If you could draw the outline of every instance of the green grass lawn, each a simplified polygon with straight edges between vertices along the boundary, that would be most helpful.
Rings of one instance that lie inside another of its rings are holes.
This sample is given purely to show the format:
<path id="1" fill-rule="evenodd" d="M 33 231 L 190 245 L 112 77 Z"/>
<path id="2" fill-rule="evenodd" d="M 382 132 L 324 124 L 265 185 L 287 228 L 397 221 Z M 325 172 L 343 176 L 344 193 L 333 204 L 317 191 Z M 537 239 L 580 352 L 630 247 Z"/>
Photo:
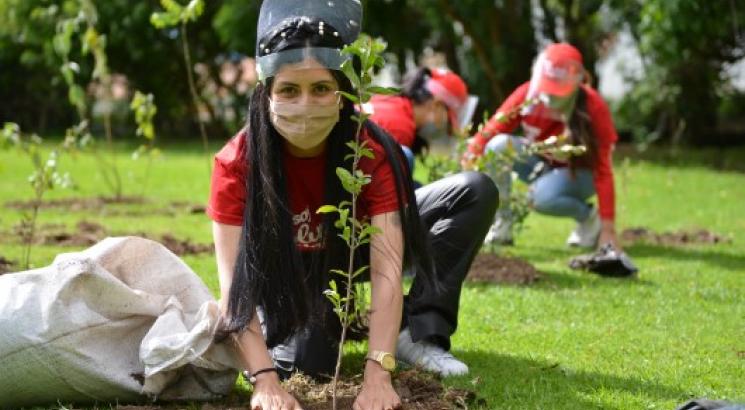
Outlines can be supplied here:
<path id="1" fill-rule="evenodd" d="M 685 151 L 674 157 L 660 152 L 639 157 L 627 152 L 625 160 L 617 160 L 618 228 L 642 226 L 661 231 L 703 227 L 733 238 L 729 244 L 677 247 L 637 244 L 625 248 L 641 270 L 638 280 L 606 279 L 568 269 L 567 261 L 578 252 L 565 248 L 564 241 L 573 224 L 569 221 L 530 215 L 516 246 L 504 252 L 530 260 L 545 274 L 543 279 L 530 287 L 467 285 L 463 293 L 459 329 L 453 340 L 454 353 L 468 363 L 472 371 L 467 377 L 448 379 L 450 385 L 476 389 L 492 409 L 672 409 L 685 400 L 699 396 L 745 401 L 745 175 L 727 164 L 742 166 L 744 150 L 728 151 Z M 102 223 L 114 235 L 144 232 L 154 236 L 167 232 L 202 243 L 211 242 L 210 223 L 206 216 L 169 210 L 169 202 L 205 203 L 208 196 L 209 179 L 202 154 L 195 148 L 166 149 L 164 157 L 153 165 L 145 205 L 112 205 L 96 211 L 42 210 L 41 224 L 62 224 L 72 229 L 79 220 Z M 30 171 L 29 161 L 14 152 L 0 152 L 0 203 L 32 197 L 26 178 Z M 70 171 L 80 187 L 75 191 L 53 191 L 47 198 L 90 197 L 108 194 L 91 156 L 64 157 L 62 167 Z M 19 262 L 23 251 L 11 229 L 23 217 L 19 211 L 0 205 L 0 255 Z M 144 168 L 122 153 L 119 162 L 125 177 L 126 195 L 141 195 Z M 217 291 L 216 270 L 212 255 L 184 258 L 213 291 Z M 35 267 L 49 265 L 56 254 L 79 249 L 42 246 L 33 249 L 32 262 Z M 360 351 L 365 347 L 357 345 L 349 350 Z"/>

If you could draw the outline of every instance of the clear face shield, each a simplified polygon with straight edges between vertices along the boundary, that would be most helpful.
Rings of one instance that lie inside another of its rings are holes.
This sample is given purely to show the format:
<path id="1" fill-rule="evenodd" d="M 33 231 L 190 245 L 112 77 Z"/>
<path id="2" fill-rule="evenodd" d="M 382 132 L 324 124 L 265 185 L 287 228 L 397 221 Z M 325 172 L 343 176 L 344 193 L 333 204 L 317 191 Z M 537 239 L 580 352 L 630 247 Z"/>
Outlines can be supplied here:
<path id="1" fill-rule="evenodd" d="M 579 62 L 572 60 L 555 62 L 546 58 L 545 53 L 541 53 L 533 67 L 532 75 L 526 101 L 531 101 L 522 111 L 523 115 L 528 115 L 545 118 L 557 121 L 568 122 L 575 107 L 578 90 L 584 76 L 584 68 Z"/>
<path id="2" fill-rule="evenodd" d="M 429 80 L 426 85 L 429 92 L 434 96 L 436 100 L 442 103 L 446 107 L 448 116 L 448 121 L 451 129 L 449 130 L 455 135 L 461 135 L 469 125 L 477 107 L 479 100 L 477 96 L 472 95 L 468 95 L 464 101 L 454 95 L 447 89 L 435 80 Z"/>
<path id="3" fill-rule="evenodd" d="M 341 53 L 341 49 L 346 45 L 350 44 L 358 37 L 362 22 L 362 7 L 359 0 L 274 0 L 263 2 L 257 28 L 257 41 L 256 54 L 258 79 L 262 81 L 275 75 L 283 65 L 291 65 L 298 70 L 306 62 L 312 62 L 308 68 L 315 68 L 319 66 L 333 70 L 339 70 L 346 59 Z M 302 42 L 298 42 L 299 38 L 306 39 Z"/>
<path id="4" fill-rule="evenodd" d="M 457 132 L 462 132 L 468 128 L 471 124 L 472 119 L 477 107 L 479 101 L 479 97 L 474 95 L 469 95 L 467 99 L 457 112 Z"/>

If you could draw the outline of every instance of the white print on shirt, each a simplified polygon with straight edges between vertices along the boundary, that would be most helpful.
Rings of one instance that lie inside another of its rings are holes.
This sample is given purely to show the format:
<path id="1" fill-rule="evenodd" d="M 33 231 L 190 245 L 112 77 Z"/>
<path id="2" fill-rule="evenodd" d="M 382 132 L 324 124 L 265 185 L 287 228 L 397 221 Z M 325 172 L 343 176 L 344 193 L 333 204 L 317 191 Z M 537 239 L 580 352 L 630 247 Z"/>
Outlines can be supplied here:
<path id="1" fill-rule="evenodd" d="M 310 223 L 312 222 L 311 213 L 308 206 L 304 211 L 299 214 L 293 215 L 293 223 L 295 231 L 295 240 L 296 244 L 300 249 L 307 250 L 316 250 L 322 248 L 323 224 L 319 223 L 315 228 L 315 233 Z"/>

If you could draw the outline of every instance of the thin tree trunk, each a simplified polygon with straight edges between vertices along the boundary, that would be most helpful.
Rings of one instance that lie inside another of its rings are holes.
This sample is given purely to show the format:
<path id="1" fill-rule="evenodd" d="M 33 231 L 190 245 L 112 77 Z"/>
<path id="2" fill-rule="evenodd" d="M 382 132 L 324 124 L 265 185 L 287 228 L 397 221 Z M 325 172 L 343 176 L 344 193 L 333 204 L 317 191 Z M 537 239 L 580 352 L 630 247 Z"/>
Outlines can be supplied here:
<path id="1" fill-rule="evenodd" d="M 471 38 L 475 53 L 484 72 L 490 84 L 490 89 L 492 97 L 495 101 L 499 101 L 504 97 L 504 93 L 499 84 L 499 81 L 495 74 L 496 70 L 490 61 L 486 48 L 481 39 L 466 22 L 454 9 L 448 0 L 440 0 L 439 3 L 447 15 L 452 19 L 461 23 L 465 33 Z"/>
<path id="2" fill-rule="evenodd" d="M 199 98 L 193 76 L 192 72 L 193 66 L 189 49 L 187 35 L 186 24 L 182 23 L 180 27 L 183 50 L 189 87 L 192 98 L 196 116 L 200 131 L 203 147 L 207 162 L 208 177 L 211 175 L 211 165 L 210 160 L 208 138 L 204 124 L 199 117 Z"/>

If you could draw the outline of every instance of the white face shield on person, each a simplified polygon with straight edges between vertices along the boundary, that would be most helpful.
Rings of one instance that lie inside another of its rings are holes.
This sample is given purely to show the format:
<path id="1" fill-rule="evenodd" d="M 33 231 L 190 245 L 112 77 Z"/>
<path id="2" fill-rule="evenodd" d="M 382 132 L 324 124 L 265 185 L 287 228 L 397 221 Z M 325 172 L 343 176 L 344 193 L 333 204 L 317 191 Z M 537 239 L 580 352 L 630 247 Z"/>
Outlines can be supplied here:
<path id="1" fill-rule="evenodd" d="M 557 121 L 568 122 L 575 107 L 578 90 L 584 76 L 584 68 L 578 61 L 570 60 L 553 61 L 547 57 L 545 53 L 541 53 L 533 67 L 532 75 L 526 100 L 530 103 L 523 109 L 523 115 L 542 117 Z"/>
<path id="2" fill-rule="evenodd" d="M 341 49 L 355 41 L 359 34 L 362 23 L 362 6 L 359 0 L 332 1 L 324 0 L 274 0 L 263 2 L 258 19 L 256 53 L 258 79 L 262 81 L 275 75 L 284 64 L 301 64 L 307 60 L 332 70 L 339 70 L 347 58 L 341 54 Z M 298 43 L 298 37 L 306 40 Z"/>
<path id="3" fill-rule="evenodd" d="M 309 90 L 315 88 L 307 83 L 311 77 L 317 76 L 319 71 L 328 77 L 327 70 L 340 70 L 347 58 L 340 52 L 345 46 L 352 43 L 358 37 L 362 21 L 362 7 L 359 0 L 332 1 L 324 0 L 273 0 L 262 2 L 257 28 L 256 58 L 259 81 L 264 82 L 271 77 L 277 80 L 281 73 L 291 72 L 297 91 L 285 98 L 283 94 L 276 94 L 273 90 L 270 102 L 270 119 L 275 129 L 293 146 L 306 150 L 319 146 L 338 123 L 340 115 L 340 97 L 338 93 L 338 84 L 334 81 L 334 89 L 320 94 Z"/>
<path id="4" fill-rule="evenodd" d="M 448 121 L 451 128 L 455 133 L 462 131 L 469 125 L 478 104 L 478 97 L 476 96 L 467 94 L 467 87 L 461 78 L 448 70 L 444 69 L 432 69 L 432 77 L 428 79 L 425 86 L 436 100 L 445 105 L 448 115 Z"/>

